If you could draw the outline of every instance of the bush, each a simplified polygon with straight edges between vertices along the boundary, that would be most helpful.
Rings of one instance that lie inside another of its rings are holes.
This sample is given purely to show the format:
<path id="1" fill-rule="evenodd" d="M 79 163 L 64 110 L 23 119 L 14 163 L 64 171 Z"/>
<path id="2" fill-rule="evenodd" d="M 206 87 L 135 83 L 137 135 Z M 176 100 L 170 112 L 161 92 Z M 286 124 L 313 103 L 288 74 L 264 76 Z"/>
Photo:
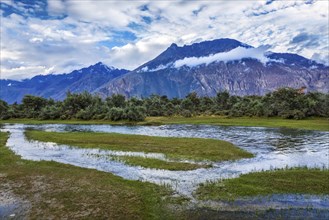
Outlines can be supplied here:
<path id="1" fill-rule="evenodd" d="M 296 110 L 287 110 L 280 112 L 279 116 L 286 119 L 297 119 L 297 120 L 305 118 L 305 113 L 301 112 L 303 111 L 298 110 L 294 109 Z"/>
<path id="2" fill-rule="evenodd" d="M 9 119 L 10 117 L 8 110 L 9 110 L 9 106 L 8 105 L 5 101 L 1 100 L 0 101 L 0 119 Z"/>
<path id="3" fill-rule="evenodd" d="M 60 118 L 61 114 L 60 113 L 60 109 L 55 106 L 48 106 L 44 107 L 41 111 L 39 115 L 39 119 L 44 120 L 46 120 L 51 119 L 51 120 Z"/>
<path id="4" fill-rule="evenodd" d="M 169 115 L 169 117 L 174 115 L 174 111 L 172 109 L 168 109 L 165 113 L 165 117 L 166 115 L 168 117 Z"/>
<path id="5" fill-rule="evenodd" d="M 60 116 L 61 121 L 62 120 L 66 120 L 71 118 L 64 114 Z"/>
<path id="6" fill-rule="evenodd" d="M 144 121 L 146 116 L 145 113 L 146 109 L 140 106 L 138 107 L 129 107 L 125 109 L 125 119 L 129 120 L 130 121 Z"/>
<path id="7" fill-rule="evenodd" d="M 192 117 L 192 115 L 191 111 L 187 110 L 183 110 L 181 113 L 182 116 L 188 118 Z"/>
<path id="8" fill-rule="evenodd" d="M 92 119 L 93 116 L 93 112 L 87 110 L 87 109 L 83 109 L 79 111 L 76 115 L 76 117 L 77 119 L 88 120 Z"/>
<path id="9" fill-rule="evenodd" d="M 99 120 L 105 119 L 106 117 L 107 116 L 103 113 L 101 114 L 97 114 L 92 117 L 92 119 Z"/>
<path id="10" fill-rule="evenodd" d="M 174 98 L 170 100 L 165 96 L 153 95 L 147 98 L 138 99 L 134 97 L 127 101 L 123 95 L 116 95 L 106 98 L 106 103 L 99 97 L 86 92 L 78 94 L 68 93 L 66 98 L 62 101 L 56 101 L 30 95 L 24 97 L 21 104 L 16 103 L 9 105 L 4 101 L 0 99 L 0 119 L 19 118 L 60 119 L 64 120 L 77 118 L 82 120 L 99 119 L 109 119 L 113 121 L 123 120 L 136 121 L 143 121 L 146 116 L 166 116 L 170 117 L 174 115 L 189 117 L 200 115 L 216 115 L 237 117 L 244 116 L 260 116 L 273 117 L 278 116 L 289 119 L 301 119 L 312 116 L 329 117 L 329 94 L 324 94 L 316 92 L 303 94 L 299 90 L 288 88 L 283 88 L 273 92 L 269 93 L 264 96 L 246 96 L 242 97 L 234 96 L 230 96 L 228 92 L 219 92 L 216 97 L 203 97 L 199 98 L 196 93 L 191 93 L 182 99 Z"/>
<path id="11" fill-rule="evenodd" d="M 113 121 L 117 121 L 125 119 L 124 114 L 124 110 L 122 108 L 114 107 L 112 108 L 111 108 L 108 114 L 107 118 Z"/>
<path id="12" fill-rule="evenodd" d="M 229 115 L 230 111 L 228 110 L 219 110 L 221 111 L 217 111 L 213 114 L 221 116 L 225 116 Z"/>

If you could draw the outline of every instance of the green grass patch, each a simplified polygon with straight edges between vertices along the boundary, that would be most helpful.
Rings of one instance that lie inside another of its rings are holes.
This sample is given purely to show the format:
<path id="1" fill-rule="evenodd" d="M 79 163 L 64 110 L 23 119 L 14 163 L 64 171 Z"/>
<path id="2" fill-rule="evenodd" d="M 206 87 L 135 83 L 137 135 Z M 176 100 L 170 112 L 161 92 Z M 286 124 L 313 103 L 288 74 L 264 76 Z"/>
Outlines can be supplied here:
<path id="1" fill-rule="evenodd" d="M 50 132 L 31 130 L 25 132 L 27 138 L 47 142 L 52 142 L 85 148 L 95 148 L 113 150 L 153 153 L 164 153 L 167 157 L 175 159 L 189 159 L 199 161 L 207 160 L 212 161 L 216 161 L 233 160 L 254 157 L 251 153 L 237 147 L 231 143 L 224 141 L 211 139 L 191 138 L 158 137 L 147 136 L 143 135 L 136 135 L 112 133 L 79 132 L 75 133 L 55 132 Z"/>
<path id="2" fill-rule="evenodd" d="M 202 168 L 208 168 L 212 166 L 210 165 L 206 165 L 189 163 L 185 162 L 169 162 L 157 159 L 151 158 L 147 158 L 135 156 L 116 156 L 111 159 L 123 162 L 128 165 L 145 167 L 146 168 L 164 169 L 167 170 L 192 170 Z"/>
<path id="3" fill-rule="evenodd" d="M 312 130 L 316 130 L 329 131 L 329 118 L 310 118 L 301 120 L 285 119 L 274 117 L 269 118 L 259 117 L 236 117 L 214 116 L 197 116 L 189 118 L 179 117 L 147 117 L 145 121 L 136 123 L 126 121 L 122 121 L 116 122 L 104 120 L 92 120 L 88 121 L 82 120 L 46 120 L 24 119 L 18 119 L 0 120 L 0 123 L 13 123 L 36 124 L 102 124 L 122 125 L 127 124 L 150 125 L 175 124 L 203 124 L 216 125 L 239 126 L 244 126 L 267 127 L 281 127 L 303 129 Z"/>
<path id="4" fill-rule="evenodd" d="M 242 197 L 277 194 L 299 194 L 322 195 L 329 195 L 329 170 L 301 168 L 293 168 L 289 169 L 283 169 L 271 171 L 258 172 L 241 175 L 239 178 L 229 179 L 213 183 L 201 184 L 199 188 L 197 189 L 196 194 L 199 199 L 206 200 L 233 200 Z"/>
<path id="5" fill-rule="evenodd" d="M 38 162 L 34 161 L 23 160 L 5 146 L 8 134 L 1 132 L 0 137 L 0 188 L 3 194 L 8 190 L 13 192 L 16 196 L 29 201 L 31 205 L 31 209 L 28 214 L 27 219 L 138 219 L 169 219 L 174 218 L 173 215 L 178 215 L 168 208 L 167 204 L 174 206 L 183 201 L 180 197 L 174 198 L 171 197 L 172 191 L 164 187 L 149 183 L 125 180 L 112 174 L 48 161 L 42 161 Z"/>
<path id="6" fill-rule="evenodd" d="M 318 130 L 329 131 L 329 119 L 325 118 L 310 118 L 301 120 L 297 120 L 277 118 L 245 117 L 235 117 L 211 116 L 198 116 L 196 117 L 187 118 L 181 117 L 148 117 L 144 123 L 149 124 L 205 124 L 212 125 L 235 126 L 241 126 L 264 127 L 279 127 L 292 128 L 312 130 Z"/>

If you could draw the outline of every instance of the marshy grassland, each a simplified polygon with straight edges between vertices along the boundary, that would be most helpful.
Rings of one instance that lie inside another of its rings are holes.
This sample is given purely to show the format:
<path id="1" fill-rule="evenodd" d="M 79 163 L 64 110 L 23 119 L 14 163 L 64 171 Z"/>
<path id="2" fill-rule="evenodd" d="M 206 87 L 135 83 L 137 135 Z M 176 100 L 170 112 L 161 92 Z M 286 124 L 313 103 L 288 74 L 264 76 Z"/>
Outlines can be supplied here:
<path id="1" fill-rule="evenodd" d="M 195 193 L 198 199 L 205 200 L 234 200 L 242 197 L 263 196 L 275 194 L 289 194 L 324 195 L 329 195 L 329 170 L 315 169 L 317 168 L 310 169 L 303 167 L 301 168 L 293 168 L 259 172 L 252 173 L 241 175 L 240 177 L 232 179 L 226 179 L 221 181 L 209 183 L 201 184 Z"/>
<path id="2" fill-rule="evenodd" d="M 31 219 L 49 218 L 60 219 L 199 219 L 205 216 L 213 217 L 217 212 L 208 207 L 201 208 L 197 206 L 190 205 L 189 199 L 174 194 L 172 190 L 167 187 L 145 182 L 127 180 L 109 173 L 48 161 L 31 161 L 22 159 L 5 146 L 9 133 L 0 132 L 0 188 L 9 191 L 30 204 L 27 217 Z M 25 133 L 27 138 L 42 141 L 49 141 L 84 148 L 94 148 L 127 151 L 139 151 L 163 153 L 169 158 L 176 159 L 188 158 L 192 160 L 207 160 L 211 161 L 226 160 L 234 160 L 254 156 L 228 142 L 209 139 L 189 138 L 170 138 L 110 133 L 75 132 L 71 133 L 64 133 L 27 130 Z M 278 194 L 329 195 L 329 170 L 301 168 L 286 169 L 258 172 L 242 175 L 238 178 L 206 183 L 200 185 L 193 195 L 197 201 L 207 200 L 220 201 L 230 201 L 241 198 Z M 168 162 L 155 159 L 130 156 L 118 156 L 114 160 L 119 160 L 130 165 L 172 170 L 185 170 L 196 169 L 206 165 L 195 164 L 183 162 Z M 238 211 L 236 216 L 242 215 Z"/>
<path id="3" fill-rule="evenodd" d="M 186 200 L 180 197 L 171 197 L 172 191 L 166 187 L 144 182 L 126 180 L 112 174 L 90 169 L 81 168 L 69 165 L 46 161 L 30 161 L 21 159 L 5 146 L 6 141 L 8 137 L 8 133 L 0 132 L 0 188 L 12 192 L 20 198 L 30 203 L 30 209 L 28 213 L 28 219 L 42 219 L 46 217 L 49 219 L 173 219 L 173 212 L 168 209 L 167 204 L 174 205 Z"/>
<path id="4" fill-rule="evenodd" d="M 261 117 L 234 117 L 212 116 L 198 116 L 196 117 L 187 118 L 181 117 L 148 117 L 145 122 L 150 124 L 154 123 L 167 124 L 199 124 L 210 125 L 233 126 L 237 126 L 260 127 L 278 127 L 293 128 L 311 130 L 318 130 L 329 131 L 329 118 L 311 118 L 299 120 L 288 119 L 284 119 L 276 117 L 271 117 L 267 118 Z"/>
<path id="5" fill-rule="evenodd" d="M 25 119 L 16 119 L 0 120 L 0 124 L 3 123 L 13 123 L 36 124 L 103 124 L 120 125 L 124 124 L 145 125 L 153 125 L 176 124 L 196 124 L 230 126 L 241 126 L 264 127 L 278 127 L 293 128 L 311 130 L 316 130 L 329 131 L 329 118 L 309 118 L 300 120 L 288 119 L 284 119 L 277 117 L 271 117 L 267 118 L 261 117 L 236 117 L 214 116 L 197 116 L 188 118 L 176 116 L 174 117 L 147 117 L 145 121 L 139 122 L 118 121 L 100 120 L 74 120 L 76 119 L 68 120 L 47 120 Z"/>
<path id="6" fill-rule="evenodd" d="M 28 139 L 48 142 L 52 142 L 84 148 L 96 148 L 100 149 L 152 153 L 162 153 L 168 158 L 179 161 L 175 162 L 169 162 L 156 159 L 132 157 L 128 156 L 117 158 L 120 160 L 124 161 L 128 164 L 133 165 L 137 165 L 145 167 L 154 168 L 174 170 L 187 170 L 206 167 L 208 165 L 202 165 L 179 162 L 181 160 L 187 159 L 197 161 L 219 161 L 234 160 L 253 157 L 253 154 L 237 147 L 230 142 L 212 139 L 192 138 L 158 137 L 139 135 L 108 133 L 82 132 L 75 132 L 71 133 L 65 132 L 51 132 L 32 130 L 27 130 L 25 134 Z"/>

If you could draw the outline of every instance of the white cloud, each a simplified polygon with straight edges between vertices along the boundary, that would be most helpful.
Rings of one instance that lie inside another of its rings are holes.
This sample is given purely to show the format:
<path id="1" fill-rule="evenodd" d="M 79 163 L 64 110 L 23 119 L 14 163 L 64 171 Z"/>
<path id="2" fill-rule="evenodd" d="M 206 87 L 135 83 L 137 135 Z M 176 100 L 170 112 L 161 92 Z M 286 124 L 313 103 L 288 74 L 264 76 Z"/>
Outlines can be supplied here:
<path id="1" fill-rule="evenodd" d="M 105 26 L 115 28 L 122 28 L 128 26 L 132 22 L 138 22 L 142 15 L 146 15 L 146 12 L 141 12 L 139 8 L 149 1 L 142 2 L 144 1 L 103 1 L 85 0 L 81 1 L 71 0 L 66 0 L 65 5 L 68 14 L 74 19 L 79 20 L 86 22 L 96 23 Z"/>
<path id="2" fill-rule="evenodd" d="M 32 77 L 36 75 L 45 75 L 53 72 L 54 67 L 38 66 L 19 66 L 21 67 L 10 68 L 12 69 L 1 68 L 1 72 L 2 72 L 6 73 L 1 78 L 7 79 L 5 78 L 8 78 L 16 80 L 20 80 L 23 78 L 20 76 L 24 75 L 28 78 Z"/>
<path id="3" fill-rule="evenodd" d="M 51 0 L 47 2 L 48 4 L 48 11 L 50 15 L 56 16 L 61 15 L 66 12 L 65 2 L 62 0 Z"/>
<path id="4" fill-rule="evenodd" d="M 312 55 L 311 59 L 318 61 L 320 61 L 322 63 L 326 63 L 328 66 L 329 64 L 329 47 L 327 51 L 328 51 L 328 53 L 327 54 L 323 54 L 315 53 Z"/>
<path id="5" fill-rule="evenodd" d="M 306 4 L 306 1 L 275 1 L 268 5 L 265 1 L 153 1 L 149 0 L 141 1 L 105 1 L 85 0 L 81 1 L 71 0 L 48 0 L 47 12 L 53 17 L 46 20 L 32 14 L 33 10 L 41 10 L 39 5 L 31 9 L 27 9 L 24 4 L 14 1 L 0 0 L 4 3 L 23 13 L 4 16 L 5 7 L 2 8 L 1 19 L 1 78 L 25 78 L 37 74 L 47 72 L 38 67 L 32 71 L 32 67 L 44 66 L 46 70 L 52 67 L 54 73 L 63 73 L 101 61 L 112 66 L 129 69 L 134 69 L 158 55 L 172 43 L 176 43 L 180 45 L 212 39 L 223 38 L 232 38 L 256 47 L 268 44 L 272 46 L 271 51 L 297 53 L 308 58 L 312 58 L 328 64 L 329 6 L 329 1 L 315 1 L 311 4 Z M 306 33 L 310 38 L 302 42 L 294 43 L 292 39 Z M 134 35 L 133 39 L 126 39 L 124 34 L 117 37 L 117 32 L 128 32 Z M 17 69 L 17 67 L 26 67 L 25 72 Z M 106 40 L 110 45 L 102 44 Z M 62 19 L 56 19 L 57 15 Z"/>
<path id="6" fill-rule="evenodd" d="M 130 43 L 121 47 L 116 47 L 112 48 L 109 52 L 108 58 L 109 62 L 104 62 L 106 63 L 121 68 L 129 69 L 131 70 L 154 58 L 173 42 L 175 39 L 169 36 L 157 36 L 153 38 L 144 38 L 134 43 Z"/>
<path id="7" fill-rule="evenodd" d="M 254 48 L 250 48 L 238 47 L 230 51 L 214 54 L 204 57 L 187 57 L 183 59 L 175 61 L 174 66 L 176 69 L 185 65 L 191 67 L 192 67 L 203 64 L 208 65 L 211 63 L 216 62 L 224 61 L 225 62 L 237 60 L 240 60 L 244 58 L 249 58 L 256 59 L 260 61 L 265 64 L 265 63 L 269 61 L 269 59 L 264 55 L 267 50 L 270 47 L 266 46 L 260 46 L 262 47 Z"/>
<path id="8" fill-rule="evenodd" d="M 138 72 L 153 72 L 168 68 L 169 67 L 171 67 L 173 63 L 167 63 L 169 64 L 162 65 L 162 64 L 156 67 L 156 68 L 151 69 L 150 70 L 148 66 L 143 67 L 142 69 L 138 70 Z"/>

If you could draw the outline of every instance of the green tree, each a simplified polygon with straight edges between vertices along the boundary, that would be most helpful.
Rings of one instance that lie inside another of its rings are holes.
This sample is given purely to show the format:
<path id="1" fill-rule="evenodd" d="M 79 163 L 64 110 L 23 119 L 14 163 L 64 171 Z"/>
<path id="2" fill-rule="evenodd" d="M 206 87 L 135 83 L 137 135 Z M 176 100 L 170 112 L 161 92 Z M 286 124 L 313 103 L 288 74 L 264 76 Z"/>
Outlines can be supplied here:
<path id="1" fill-rule="evenodd" d="M 152 94 L 149 98 L 148 98 L 144 100 L 144 106 L 146 110 L 147 115 L 152 116 L 164 116 L 165 109 L 165 105 L 162 100 L 160 96 Z"/>
<path id="2" fill-rule="evenodd" d="M 109 108 L 115 107 L 118 108 L 124 108 L 126 105 L 126 101 L 125 96 L 124 96 L 120 94 L 115 94 L 111 96 L 106 98 L 106 102 Z"/>
<path id="3" fill-rule="evenodd" d="M 215 98 L 215 100 L 216 106 L 218 111 L 227 110 L 228 110 L 230 106 L 229 105 L 229 101 L 230 95 L 228 91 L 224 91 L 222 92 L 218 92 Z"/>
<path id="4" fill-rule="evenodd" d="M 289 119 L 290 118 L 296 118 L 300 119 L 304 117 L 305 117 L 303 110 L 304 108 L 303 104 L 301 101 L 303 98 L 304 94 L 299 93 L 298 90 L 291 88 L 282 88 L 275 91 L 272 94 L 272 102 L 278 113 L 278 116 Z"/>
<path id="5" fill-rule="evenodd" d="M 189 99 L 184 99 L 181 103 L 181 109 L 184 110 L 190 110 L 188 111 L 194 110 L 194 107 L 193 102 Z"/>
<path id="6" fill-rule="evenodd" d="M 130 106 L 125 109 L 124 118 L 130 121 L 144 121 L 146 116 L 145 113 L 145 108 L 140 106 L 134 107 L 135 106 Z"/>
<path id="7" fill-rule="evenodd" d="M 124 110 L 121 108 L 113 107 L 113 109 L 112 107 L 108 113 L 108 119 L 112 120 L 113 121 L 117 121 L 125 119 Z"/>
<path id="8" fill-rule="evenodd" d="M 48 102 L 47 99 L 40 97 L 30 95 L 26 95 L 22 100 L 22 106 L 24 117 L 29 118 L 38 118 L 42 108 L 46 106 Z"/>
<path id="9" fill-rule="evenodd" d="M 212 107 L 214 106 L 214 102 L 213 99 L 212 99 L 208 97 L 204 97 L 200 98 L 200 111 L 207 114 L 211 114 L 212 112 Z"/>
<path id="10" fill-rule="evenodd" d="M 10 117 L 8 110 L 9 110 L 9 106 L 8 106 L 7 102 L 4 101 L 0 99 L 0 119 L 9 119 Z"/>
<path id="11" fill-rule="evenodd" d="M 41 111 L 39 115 L 39 119 L 44 120 L 50 120 L 59 119 L 61 115 L 61 106 L 59 104 L 55 104 L 53 105 L 45 106 L 45 107 L 41 109 Z"/>
<path id="12" fill-rule="evenodd" d="M 69 119 L 70 118 L 76 118 L 78 112 L 80 112 L 79 115 L 79 117 L 84 117 L 80 115 L 82 115 L 85 113 L 80 111 L 83 110 L 85 110 L 88 106 L 93 104 L 93 97 L 90 93 L 86 92 L 80 93 L 72 93 L 68 92 L 67 95 L 66 99 L 63 102 L 63 112 L 65 116 L 65 118 Z"/>
<path id="13" fill-rule="evenodd" d="M 182 102 L 183 108 L 186 109 L 190 110 L 191 112 L 198 113 L 199 111 L 200 104 L 200 100 L 196 92 L 192 92 L 191 94 L 190 92 Z M 191 103 L 193 104 L 190 104 Z"/>

